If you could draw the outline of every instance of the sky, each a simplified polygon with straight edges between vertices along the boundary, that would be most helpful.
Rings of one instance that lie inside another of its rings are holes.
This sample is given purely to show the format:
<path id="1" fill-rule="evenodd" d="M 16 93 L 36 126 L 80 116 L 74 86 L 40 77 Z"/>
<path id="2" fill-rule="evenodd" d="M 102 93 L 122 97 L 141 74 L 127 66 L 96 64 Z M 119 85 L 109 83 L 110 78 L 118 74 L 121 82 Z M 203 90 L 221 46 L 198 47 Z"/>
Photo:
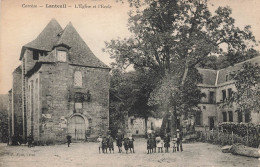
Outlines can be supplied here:
<path id="1" fill-rule="evenodd" d="M 0 94 L 6 94 L 12 88 L 12 73 L 15 68 L 20 65 L 19 58 L 22 46 L 34 40 L 52 18 L 55 18 L 63 28 L 70 22 L 71 22 L 83 39 L 98 58 L 106 64 L 109 65 L 112 61 L 107 53 L 102 52 L 102 48 L 105 48 L 105 41 L 109 41 L 112 39 L 123 38 L 129 36 L 130 34 L 127 27 L 127 22 L 129 8 L 127 3 L 116 3 L 115 0 L 0 0 L 1 4 L 0 13 Z M 256 37 L 257 40 L 260 40 L 260 0 L 210 0 L 210 10 L 214 11 L 219 6 L 230 6 L 233 12 L 232 15 L 236 21 L 236 26 L 242 27 L 246 25 L 251 25 L 253 33 Z M 57 4 L 67 4 L 67 8 L 60 9 L 46 8 L 46 4 L 52 5 Z M 85 4 L 92 7 L 86 9 L 74 8 L 80 4 Z M 103 5 L 107 6 L 110 5 L 110 8 L 92 8 L 96 5 Z M 23 8 L 22 5 L 37 5 L 37 8 Z M 259 46 L 255 49 L 260 50 Z"/>

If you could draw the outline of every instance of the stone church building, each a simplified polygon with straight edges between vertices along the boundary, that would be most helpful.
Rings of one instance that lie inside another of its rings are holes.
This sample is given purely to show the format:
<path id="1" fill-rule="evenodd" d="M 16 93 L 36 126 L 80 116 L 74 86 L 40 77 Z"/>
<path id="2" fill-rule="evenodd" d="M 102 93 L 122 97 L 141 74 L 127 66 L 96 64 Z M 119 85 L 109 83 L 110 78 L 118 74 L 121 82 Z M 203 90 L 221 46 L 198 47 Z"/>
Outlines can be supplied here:
<path id="1" fill-rule="evenodd" d="M 23 46 L 21 52 L 20 57 L 21 65 L 14 70 L 12 88 L 9 92 L 9 129 L 10 137 L 16 135 L 21 135 L 25 139 L 29 134 L 33 134 L 35 142 L 64 142 L 68 133 L 71 135 L 73 140 L 84 140 L 97 137 L 99 133 L 104 133 L 108 130 L 109 120 L 109 74 L 110 68 L 98 59 L 92 52 L 80 36 L 71 23 L 70 23 L 63 29 L 55 19 L 52 19 L 39 35 L 36 39 Z"/>

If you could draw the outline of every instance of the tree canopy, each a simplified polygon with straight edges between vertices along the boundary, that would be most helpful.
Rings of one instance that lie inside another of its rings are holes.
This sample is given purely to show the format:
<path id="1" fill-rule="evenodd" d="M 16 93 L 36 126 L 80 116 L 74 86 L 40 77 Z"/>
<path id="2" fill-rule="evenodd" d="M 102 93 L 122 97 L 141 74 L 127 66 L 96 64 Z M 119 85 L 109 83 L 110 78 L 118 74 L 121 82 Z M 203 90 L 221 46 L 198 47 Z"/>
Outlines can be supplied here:
<path id="1" fill-rule="evenodd" d="M 260 110 L 260 67 L 258 64 L 254 65 L 248 62 L 243 64 L 242 68 L 234 75 L 235 84 L 237 91 L 236 91 L 232 93 L 232 98 L 228 99 L 227 104 L 231 104 L 235 103 L 241 111 L 248 112 L 254 111 L 255 112 L 259 112 Z"/>
<path id="2" fill-rule="evenodd" d="M 168 111 L 170 105 L 174 105 L 175 108 L 183 108 L 180 106 L 186 106 L 186 110 L 190 110 L 192 107 L 196 106 L 200 99 L 200 95 L 195 87 L 199 78 L 191 78 L 199 75 L 195 68 L 198 64 L 212 55 L 226 55 L 232 59 L 239 55 L 243 55 L 255 45 L 256 41 L 250 29 L 250 26 L 246 26 L 242 29 L 235 25 L 235 19 L 231 17 L 232 10 L 228 7 L 220 7 L 213 13 L 210 12 L 207 0 L 147 0 L 143 1 L 139 0 L 128 0 L 132 8 L 129 13 L 128 28 L 132 35 L 128 38 L 113 40 L 106 42 L 106 50 L 116 62 L 112 64 L 112 68 L 127 69 L 130 65 L 135 69 L 153 71 L 152 74 L 156 74 L 160 81 L 150 97 L 151 104 L 156 100 L 163 101 Z"/>

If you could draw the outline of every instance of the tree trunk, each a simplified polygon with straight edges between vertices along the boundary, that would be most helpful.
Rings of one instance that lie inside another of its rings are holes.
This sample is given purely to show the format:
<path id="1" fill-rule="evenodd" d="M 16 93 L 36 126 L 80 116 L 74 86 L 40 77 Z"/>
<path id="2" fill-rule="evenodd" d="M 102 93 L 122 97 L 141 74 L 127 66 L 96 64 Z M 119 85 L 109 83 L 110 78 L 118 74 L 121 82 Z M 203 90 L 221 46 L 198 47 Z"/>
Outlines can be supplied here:
<path id="1" fill-rule="evenodd" d="M 171 123 L 172 121 L 171 126 L 171 136 L 174 137 L 172 136 L 176 134 L 176 121 L 177 123 L 176 119 L 177 115 L 176 114 L 176 105 L 174 105 L 173 110 L 171 113 Z"/>
<path id="2" fill-rule="evenodd" d="M 148 118 L 146 116 L 145 118 L 145 137 L 147 137 L 147 122 Z"/>
<path id="3" fill-rule="evenodd" d="M 186 60 L 185 64 L 185 68 L 184 73 L 182 79 L 181 86 L 184 86 L 185 81 L 187 77 L 188 71 L 188 61 Z"/>

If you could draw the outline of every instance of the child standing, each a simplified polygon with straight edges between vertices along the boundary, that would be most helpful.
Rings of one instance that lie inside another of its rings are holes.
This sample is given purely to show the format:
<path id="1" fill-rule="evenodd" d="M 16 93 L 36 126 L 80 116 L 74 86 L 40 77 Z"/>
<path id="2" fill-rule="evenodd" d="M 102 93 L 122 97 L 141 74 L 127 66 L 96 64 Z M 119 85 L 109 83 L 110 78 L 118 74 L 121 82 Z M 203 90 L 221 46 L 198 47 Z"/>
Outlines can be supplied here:
<path id="1" fill-rule="evenodd" d="M 119 153 L 123 152 L 122 151 L 122 142 L 124 137 L 123 134 L 119 133 L 121 132 L 119 131 L 116 136 L 116 143 L 118 147 Z"/>
<path id="2" fill-rule="evenodd" d="M 156 143 L 155 134 L 153 133 L 151 134 L 152 142 L 152 152 L 156 153 Z"/>
<path id="3" fill-rule="evenodd" d="M 107 138 L 105 135 L 102 139 L 102 151 L 103 153 L 107 153 L 107 145 L 108 141 L 107 143 Z"/>
<path id="4" fill-rule="evenodd" d="M 129 146 L 129 139 L 130 138 L 126 137 L 124 139 L 124 147 L 127 155 L 128 152 Z"/>
<path id="5" fill-rule="evenodd" d="M 177 139 L 175 134 L 174 137 L 172 140 L 172 144 L 173 152 L 176 152 L 176 145 Z"/>
<path id="6" fill-rule="evenodd" d="M 163 152 L 162 148 L 163 146 L 163 142 L 160 136 L 157 136 L 156 139 L 156 146 L 158 149 L 158 153 Z"/>
<path id="7" fill-rule="evenodd" d="M 153 141 L 150 134 L 148 135 L 147 144 L 147 152 L 148 150 L 147 154 L 151 154 L 152 153 Z"/>
<path id="8" fill-rule="evenodd" d="M 167 133 L 164 140 L 165 145 L 164 143 L 165 151 L 165 152 L 169 152 L 168 148 L 170 147 L 170 137 Z"/>
<path id="9" fill-rule="evenodd" d="M 66 138 L 67 138 L 67 143 L 69 148 L 71 141 L 71 137 L 72 139 L 71 135 L 68 134 Z"/>
<path id="10" fill-rule="evenodd" d="M 134 138 L 132 137 L 132 133 L 129 138 L 129 147 L 131 154 L 132 152 L 135 153 L 134 150 Z"/>
<path id="11" fill-rule="evenodd" d="M 111 149 L 113 152 L 114 154 L 114 147 L 113 143 L 114 141 L 111 135 L 108 135 L 108 147 L 111 154 Z"/>
<path id="12" fill-rule="evenodd" d="M 99 153 L 101 153 L 102 145 L 102 140 L 103 140 L 101 136 L 99 135 L 98 139 L 97 137 L 97 141 L 99 144 Z"/>

